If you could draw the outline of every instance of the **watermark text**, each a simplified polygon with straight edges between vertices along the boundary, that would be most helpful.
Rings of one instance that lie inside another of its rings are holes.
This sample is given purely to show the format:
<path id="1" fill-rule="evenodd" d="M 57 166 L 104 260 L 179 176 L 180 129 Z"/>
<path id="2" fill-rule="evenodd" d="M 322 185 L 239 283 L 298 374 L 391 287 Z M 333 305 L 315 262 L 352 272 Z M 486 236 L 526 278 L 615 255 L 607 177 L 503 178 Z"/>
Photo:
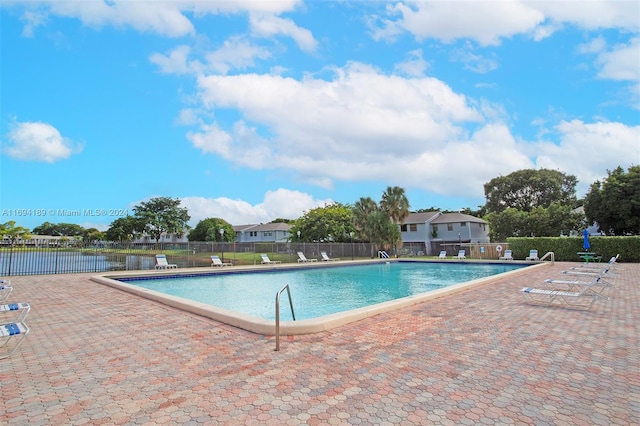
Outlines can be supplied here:
<path id="1" fill-rule="evenodd" d="M 123 217 L 129 215 L 129 209 L 107 209 L 99 208 L 73 209 L 51 208 L 47 209 L 43 208 L 42 209 L 22 208 L 12 208 L 8 209 L 2 209 L 0 212 L 0 216 L 5 217 L 9 216 L 10 217 Z"/>

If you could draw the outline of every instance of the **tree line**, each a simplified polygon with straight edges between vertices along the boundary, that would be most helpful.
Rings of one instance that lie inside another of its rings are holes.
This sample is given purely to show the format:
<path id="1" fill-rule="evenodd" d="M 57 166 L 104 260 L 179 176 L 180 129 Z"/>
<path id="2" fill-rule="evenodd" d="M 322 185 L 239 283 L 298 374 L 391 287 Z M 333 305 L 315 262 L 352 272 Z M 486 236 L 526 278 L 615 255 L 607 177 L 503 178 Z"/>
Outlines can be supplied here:
<path id="1" fill-rule="evenodd" d="M 620 167 L 608 172 L 607 178 L 593 183 L 584 199 L 579 200 L 576 196 L 577 177 L 557 171 L 545 169 L 536 170 L 528 169 L 497 177 L 484 184 L 486 203 L 476 211 L 466 209 L 461 212 L 485 219 L 489 224 L 491 241 L 503 241 L 510 236 L 549 236 L 568 235 L 595 223 L 605 235 L 640 235 L 640 166 L 630 166 L 626 172 Z M 369 197 L 362 197 L 353 204 L 334 203 L 306 211 L 297 219 L 277 219 L 271 222 L 286 222 L 291 224 L 290 237 L 291 241 L 310 242 L 320 241 L 337 242 L 370 242 L 379 247 L 394 247 L 401 243 L 400 226 L 410 212 L 410 205 L 403 188 L 389 185 L 378 202 Z M 136 205 L 133 209 L 134 214 L 114 220 L 105 233 L 94 228 L 84 229 L 80 225 L 63 223 L 55 224 L 46 222 L 30 231 L 11 221 L 0 225 L 0 236 L 13 242 L 34 235 L 55 235 L 78 238 L 87 241 L 103 240 L 118 241 L 130 241 L 141 235 L 148 235 L 158 241 L 163 234 L 187 235 L 189 241 L 234 241 L 236 236 L 232 225 L 222 218 L 205 218 L 192 228 L 188 224 L 190 217 L 187 209 L 180 206 L 180 200 L 167 197 L 157 197 Z M 439 211 L 434 207 L 417 211 Z"/>

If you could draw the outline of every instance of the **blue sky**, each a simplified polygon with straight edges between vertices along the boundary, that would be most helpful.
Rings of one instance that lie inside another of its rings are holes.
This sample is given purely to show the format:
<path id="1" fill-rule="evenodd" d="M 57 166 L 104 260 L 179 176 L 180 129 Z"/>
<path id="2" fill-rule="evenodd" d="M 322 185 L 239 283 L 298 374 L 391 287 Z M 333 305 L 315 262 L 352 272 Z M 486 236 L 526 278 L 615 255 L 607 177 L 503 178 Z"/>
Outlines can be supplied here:
<path id="1" fill-rule="evenodd" d="M 526 168 L 550 168 L 578 177 L 578 196 L 583 196 L 591 183 L 606 176 L 608 170 L 640 164 L 640 2 L 619 0 L 569 1 L 233 1 L 176 0 L 142 1 L 20 1 L 2 0 L 0 67 L 0 224 L 12 220 L 30 229 L 46 221 L 103 228 L 142 201 L 161 196 L 180 198 L 191 214 L 193 225 L 206 217 L 221 217 L 235 225 L 298 217 L 307 210 L 330 202 L 355 203 L 361 196 L 379 200 L 387 185 L 404 187 L 412 209 L 435 207 L 451 210 L 484 205 L 484 182 Z"/>

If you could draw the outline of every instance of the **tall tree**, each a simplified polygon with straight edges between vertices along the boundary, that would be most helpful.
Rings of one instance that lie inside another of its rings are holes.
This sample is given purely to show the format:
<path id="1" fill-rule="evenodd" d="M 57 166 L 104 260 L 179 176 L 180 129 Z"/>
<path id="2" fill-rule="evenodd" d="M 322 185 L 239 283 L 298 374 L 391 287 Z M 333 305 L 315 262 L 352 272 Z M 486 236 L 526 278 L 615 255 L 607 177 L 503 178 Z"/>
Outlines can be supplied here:
<path id="1" fill-rule="evenodd" d="M 585 215 L 588 223 L 597 223 L 600 230 L 608 235 L 640 235 L 640 166 L 630 166 L 627 173 L 620 167 L 608 172 L 608 177 L 601 182 L 597 181 L 592 184 L 589 191 L 585 197 L 584 204 Z"/>
<path id="2" fill-rule="evenodd" d="M 110 241 L 131 241 L 139 234 L 144 227 L 144 225 L 139 224 L 139 219 L 133 216 L 123 216 L 113 221 L 105 233 L 105 238 Z"/>
<path id="3" fill-rule="evenodd" d="M 374 213 L 379 211 L 379 206 L 371 197 L 361 197 L 354 205 L 352 211 L 354 226 L 359 235 L 359 239 L 368 241 L 372 241 L 373 237 L 373 231 L 368 226 L 369 216 Z"/>
<path id="4" fill-rule="evenodd" d="M 303 216 L 297 219 L 294 223 L 290 231 L 292 240 L 297 240 L 297 232 L 300 231 L 300 240 L 305 242 L 322 241 L 345 242 L 350 241 L 350 232 L 354 231 L 352 216 L 352 211 L 349 206 L 339 203 L 335 203 L 316 208 L 305 212 Z"/>
<path id="5" fill-rule="evenodd" d="M 405 194 L 405 190 L 397 186 L 393 187 L 387 187 L 386 191 L 383 194 L 380 203 L 381 210 L 388 215 L 395 228 L 397 228 L 397 232 L 390 231 L 387 235 L 388 241 L 395 250 L 401 245 L 401 235 L 399 229 L 399 224 L 403 222 L 409 214 L 409 202 Z"/>
<path id="6" fill-rule="evenodd" d="M 25 228 L 21 226 L 16 226 L 16 221 L 9 221 L 3 224 L 0 224 L 0 239 L 8 238 L 12 247 L 16 242 L 21 239 L 26 239 L 30 238 L 30 234 L 29 229 Z"/>
<path id="7" fill-rule="evenodd" d="M 188 237 L 189 241 L 224 241 L 229 242 L 235 240 L 235 231 L 233 230 L 233 226 L 223 219 L 219 218 L 207 218 L 202 220 L 189 232 Z M 220 229 L 224 229 L 224 233 L 220 236 Z"/>
<path id="8" fill-rule="evenodd" d="M 536 207 L 530 212 L 522 211 L 515 208 L 508 208 L 500 212 L 492 212 L 484 217 L 490 224 L 490 236 L 492 241 L 504 241 L 510 237 L 528 237 L 532 236 L 543 237 L 564 235 L 568 235 L 570 231 L 580 229 L 584 226 L 582 214 L 572 213 L 572 207 L 558 203 L 552 203 L 548 208 L 540 207 Z"/>
<path id="9" fill-rule="evenodd" d="M 188 222 L 190 217 L 186 208 L 180 207 L 181 200 L 167 197 L 157 197 L 136 205 L 133 209 L 135 217 L 140 220 L 139 224 L 143 227 L 143 231 L 155 238 L 157 243 L 163 233 L 172 233 L 182 235 L 188 228 Z"/>
<path id="10" fill-rule="evenodd" d="M 61 223 L 53 224 L 49 222 L 44 222 L 42 225 L 38 226 L 33 229 L 33 233 L 39 235 L 62 236 L 81 236 L 85 233 L 85 229 L 81 226 L 76 224 L 65 223 Z"/>
<path id="11" fill-rule="evenodd" d="M 536 170 L 528 169 L 514 172 L 506 176 L 496 177 L 484 185 L 486 201 L 484 212 L 489 213 L 501 212 L 508 208 L 514 208 L 520 211 L 529 212 L 536 207 L 548 207 L 554 202 L 558 202 L 563 205 L 575 206 L 576 201 L 575 190 L 578 178 L 558 171 L 545 169 Z"/>
<path id="12" fill-rule="evenodd" d="M 390 218 L 394 223 L 399 224 L 409 215 L 409 202 L 405 194 L 405 190 L 397 186 L 392 187 L 387 187 L 386 191 L 383 194 L 380 203 L 380 207 Z"/>
<path id="13" fill-rule="evenodd" d="M 358 233 L 360 239 L 374 243 L 377 249 L 393 247 L 401 240 L 401 236 L 399 226 L 393 222 L 391 216 L 388 211 L 384 211 L 379 204 L 369 197 L 362 197 L 353 205 L 353 213 L 354 225 Z"/>
<path id="14" fill-rule="evenodd" d="M 105 239 L 105 232 L 100 231 L 96 228 L 86 228 L 88 229 L 84 229 L 82 236 L 83 241 L 90 242 L 92 242 L 101 241 Z"/>
<path id="15" fill-rule="evenodd" d="M 400 229 L 399 229 L 398 225 L 394 224 L 386 213 L 381 210 L 377 210 L 369 215 L 367 218 L 366 227 L 370 236 L 370 241 L 374 243 L 377 249 L 387 249 L 396 246 L 401 239 Z"/>

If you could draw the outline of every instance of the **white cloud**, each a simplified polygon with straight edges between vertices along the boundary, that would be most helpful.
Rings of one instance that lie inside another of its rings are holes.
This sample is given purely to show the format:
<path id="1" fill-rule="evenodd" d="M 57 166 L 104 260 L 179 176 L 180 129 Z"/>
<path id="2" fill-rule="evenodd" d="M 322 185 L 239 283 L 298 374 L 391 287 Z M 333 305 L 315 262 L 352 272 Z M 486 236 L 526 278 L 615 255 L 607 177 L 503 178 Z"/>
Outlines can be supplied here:
<path id="1" fill-rule="evenodd" d="M 577 176 L 579 181 L 578 188 L 578 195 L 582 196 L 593 182 L 606 176 L 606 171 L 620 166 L 627 169 L 630 165 L 640 165 L 640 126 L 628 126 L 621 123 L 606 122 L 586 123 L 580 120 L 561 121 L 555 129 L 560 136 L 560 143 L 542 142 L 537 145 L 538 153 L 536 163 L 536 167 L 560 170 L 566 173 Z"/>
<path id="2" fill-rule="evenodd" d="M 170 37 L 179 37 L 196 33 L 191 21 L 183 14 L 183 10 L 191 8 L 188 2 L 173 1 L 169 2 L 123 1 L 119 0 L 113 0 L 109 2 L 86 0 L 84 1 L 58 1 L 44 2 L 49 4 L 49 12 L 54 15 L 71 18 L 78 18 L 85 26 L 100 28 L 105 26 L 130 27 L 138 31 L 155 33 Z"/>
<path id="3" fill-rule="evenodd" d="M 545 167 L 563 170 L 590 184 L 597 172 L 638 162 L 638 129 L 621 123 L 560 124 L 555 131 L 560 143 L 519 141 L 506 124 L 510 119 L 503 106 L 486 101 L 469 99 L 454 92 L 443 82 L 430 78 L 408 78 L 381 74 L 370 67 L 355 63 L 336 70 L 334 80 L 320 80 L 309 76 L 300 80 L 269 75 L 207 76 L 198 80 L 203 107 L 214 111 L 218 108 L 237 110 L 242 118 L 232 124 L 210 123 L 187 135 L 195 147 L 205 152 L 216 154 L 233 163 L 257 169 L 280 169 L 294 171 L 299 179 L 330 189 L 336 182 L 385 181 L 411 188 L 420 188 L 440 194 L 482 197 L 482 184 L 495 176 L 526 168 Z M 580 159 L 588 152 L 594 153 L 587 162 Z"/>
<path id="4" fill-rule="evenodd" d="M 591 0 L 587 1 L 531 1 L 527 3 L 544 14 L 547 19 L 558 24 L 566 23 L 571 24 L 583 29 L 592 30 L 606 28 L 616 28 L 628 31 L 637 32 L 640 28 L 640 22 L 637 18 L 640 14 L 640 4 L 634 0 Z"/>
<path id="5" fill-rule="evenodd" d="M 383 21 L 374 37 L 383 38 L 390 34 L 394 37 L 400 28 L 412 34 L 419 40 L 430 38 L 438 39 L 448 43 L 461 38 L 472 38 L 482 45 L 496 45 L 500 43 L 500 39 L 517 34 L 531 32 L 544 21 L 543 13 L 530 6 L 526 2 L 512 1 L 490 2 L 476 1 L 464 3 L 464 8 L 460 8 L 460 3 L 453 1 L 409 1 L 397 3 L 394 7 L 389 7 L 390 18 Z"/>
<path id="6" fill-rule="evenodd" d="M 220 217 L 234 225 L 266 223 L 278 218 L 295 219 L 300 217 L 308 210 L 334 202 L 330 200 L 316 200 L 310 194 L 280 188 L 274 191 L 268 191 L 265 195 L 262 203 L 254 205 L 242 200 L 235 200 L 224 197 L 217 198 L 191 197 L 185 197 L 181 199 L 181 205 L 188 208 L 191 218 L 191 223 L 194 227 L 199 221 L 208 218 Z"/>
<path id="7" fill-rule="evenodd" d="M 528 34 L 537 41 L 547 37 L 567 24 L 590 30 L 605 28 L 616 28 L 636 33 L 640 28 L 640 4 L 634 0 L 547 1 L 504 0 L 500 1 L 476 1 L 464 2 L 464 7 L 460 8 L 461 2 L 433 0 L 430 1 L 405 1 L 388 8 L 388 17 L 384 19 L 371 19 L 379 22 L 373 37 L 377 39 L 395 39 L 402 30 L 411 33 L 419 40 L 431 38 L 447 42 L 465 38 L 471 39 L 484 46 L 500 44 L 501 40 L 519 34 Z"/>
<path id="8" fill-rule="evenodd" d="M 180 37 L 196 34 L 195 26 L 190 16 L 200 17 L 209 14 L 223 14 L 252 13 L 270 15 L 276 15 L 294 10 L 301 2 L 300 0 L 272 0 L 268 1 L 250 0 L 213 0 L 209 1 L 195 0 L 147 1 L 143 0 L 93 0 L 71 1 L 49 0 L 26 2 L 7 0 L 7 7 L 13 3 L 28 7 L 21 19 L 26 23 L 22 33 L 28 36 L 32 35 L 35 28 L 45 23 L 49 15 L 78 19 L 86 26 L 100 28 L 107 26 L 122 27 L 129 27 L 142 32 L 148 32 L 170 37 Z M 309 31 L 297 27 L 292 21 L 283 20 L 284 28 L 278 33 L 291 36 L 305 50 L 313 44 Z"/>
<path id="9" fill-rule="evenodd" d="M 271 75 L 207 76 L 199 78 L 203 107 L 237 109 L 243 117 L 226 132 L 219 122 L 201 126 L 199 131 L 187 134 L 195 147 L 205 152 L 213 153 L 237 164 L 258 169 L 280 168 L 297 172 L 298 178 L 330 189 L 336 181 L 361 181 L 372 180 L 391 181 L 411 187 L 426 189 L 438 193 L 480 196 L 483 188 L 477 183 L 487 181 L 497 174 L 534 166 L 501 120 L 506 113 L 497 106 L 481 102 L 470 102 L 435 78 L 405 78 L 380 74 L 370 67 L 354 63 L 343 69 L 335 69 L 335 80 L 327 81 L 308 77 L 300 81 Z M 484 121 L 483 113 L 497 122 L 482 125 L 470 135 L 464 126 Z M 268 129 L 267 134 L 258 133 L 260 128 Z M 479 110 L 470 105 L 478 103 Z"/>
<path id="10" fill-rule="evenodd" d="M 597 76 L 607 79 L 640 82 L 640 37 L 636 37 L 627 44 L 623 44 L 614 46 L 608 51 L 601 53 L 598 58 L 598 63 L 602 66 Z"/>
<path id="11" fill-rule="evenodd" d="M 463 63 L 465 68 L 477 73 L 485 74 L 496 69 L 498 65 L 496 59 L 487 57 L 474 52 L 474 48 L 472 44 L 467 42 L 462 48 L 454 49 L 451 54 L 452 61 Z"/>
<path id="12" fill-rule="evenodd" d="M 239 36 L 234 36 L 225 41 L 220 48 L 210 53 L 206 54 L 208 69 L 217 73 L 225 74 L 232 70 L 243 70 L 255 66 L 255 59 L 268 59 L 272 54 L 265 48 L 258 46 Z"/>
<path id="13" fill-rule="evenodd" d="M 284 35 L 292 38 L 301 50 L 308 52 L 314 52 L 318 46 L 317 42 L 310 31 L 306 29 L 298 27 L 292 20 L 286 19 L 271 15 L 252 14 L 250 18 L 250 24 L 253 35 L 270 38 L 279 35 Z"/>
<path id="14" fill-rule="evenodd" d="M 27 11 L 22 14 L 21 21 L 25 22 L 22 34 L 26 37 L 33 37 L 35 29 L 40 26 L 45 24 L 47 20 L 47 15 L 39 11 Z"/>
<path id="15" fill-rule="evenodd" d="M 425 73 L 429 67 L 429 63 L 423 58 L 423 53 L 421 49 L 417 49 L 408 53 L 409 58 L 405 61 L 397 64 L 396 63 L 395 70 L 405 75 L 413 77 L 420 77 L 425 75 Z"/>
<path id="16" fill-rule="evenodd" d="M 9 132 L 7 136 L 9 143 L 4 149 L 5 153 L 14 158 L 27 161 L 39 161 L 52 163 L 58 160 L 65 159 L 74 154 L 82 151 L 82 146 L 74 143 L 67 138 L 64 138 L 56 128 L 49 124 L 40 122 L 22 122 L 15 124 Z"/>
<path id="17" fill-rule="evenodd" d="M 204 54 L 204 60 L 190 59 L 192 52 L 191 47 L 184 45 L 177 46 L 165 54 L 155 53 L 150 56 L 149 60 L 158 66 L 161 72 L 168 74 L 175 74 L 179 75 L 190 74 L 197 75 L 209 72 L 226 74 L 234 70 L 243 70 L 256 65 L 256 59 L 267 59 L 272 55 L 268 50 L 253 43 L 241 36 L 233 36 L 228 39 L 217 49 Z"/>
<path id="18" fill-rule="evenodd" d="M 168 55 L 164 55 L 157 53 L 152 54 L 149 59 L 149 61 L 157 65 L 162 73 L 171 74 L 176 74 L 180 75 L 185 74 L 196 74 L 201 72 L 204 68 L 200 62 L 196 61 L 189 61 L 189 55 L 191 51 L 191 47 L 184 45 L 180 45 L 171 50 Z"/>
<path id="19" fill-rule="evenodd" d="M 342 174 L 350 172 L 333 165 L 345 160 L 365 163 L 385 152 L 404 157 L 413 155 L 429 147 L 435 148 L 457 135 L 462 130 L 451 123 L 477 121 L 482 118 L 478 112 L 468 106 L 465 97 L 454 93 L 447 85 L 436 79 L 428 78 L 408 79 L 380 74 L 370 67 L 354 63 L 343 69 L 336 69 L 335 80 L 329 81 L 308 77 L 300 81 L 279 76 L 250 74 L 231 76 L 214 75 L 199 78 L 198 82 L 204 108 L 230 108 L 240 110 L 246 124 L 234 128 L 231 149 L 225 158 L 235 162 L 244 157 L 247 147 L 252 149 L 252 155 L 268 159 L 271 166 L 293 168 L 308 174 Z M 262 136 L 250 129 L 267 126 L 275 136 Z"/>

